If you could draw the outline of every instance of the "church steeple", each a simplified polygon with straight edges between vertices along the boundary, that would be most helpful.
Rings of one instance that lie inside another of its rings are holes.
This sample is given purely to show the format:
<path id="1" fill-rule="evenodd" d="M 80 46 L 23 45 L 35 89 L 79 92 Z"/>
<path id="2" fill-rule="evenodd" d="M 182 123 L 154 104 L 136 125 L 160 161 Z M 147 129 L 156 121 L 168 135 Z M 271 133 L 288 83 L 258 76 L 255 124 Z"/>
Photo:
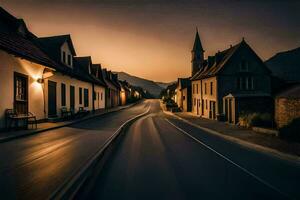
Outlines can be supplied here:
<path id="1" fill-rule="evenodd" d="M 196 27 L 196 32 L 195 39 L 192 51 L 191 50 L 192 56 L 192 76 L 196 73 L 203 67 L 204 59 L 204 52 L 199 35 L 198 30 Z"/>

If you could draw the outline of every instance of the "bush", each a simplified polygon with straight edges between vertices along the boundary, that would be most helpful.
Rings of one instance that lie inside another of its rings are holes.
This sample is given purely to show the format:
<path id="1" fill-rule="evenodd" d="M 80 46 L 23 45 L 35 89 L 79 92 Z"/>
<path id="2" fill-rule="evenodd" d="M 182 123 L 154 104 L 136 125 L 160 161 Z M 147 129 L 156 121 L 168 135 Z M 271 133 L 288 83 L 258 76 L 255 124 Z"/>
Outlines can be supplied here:
<path id="1" fill-rule="evenodd" d="M 247 113 L 249 114 L 244 113 L 240 115 L 239 120 L 239 125 L 249 127 L 255 126 L 264 127 L 272 127 L 273 123 L 273 121 L 272 116 L 268 113 Z"/>
<path id="2" fill-rule="evenodd" d="M 292 122 L 280 129 L 279 130 L 279 134 L 280 138 L 289 140 L 294 141 L 300 142 L 300 118 L 296 118 L 298 119 L 294 119 Z"/>

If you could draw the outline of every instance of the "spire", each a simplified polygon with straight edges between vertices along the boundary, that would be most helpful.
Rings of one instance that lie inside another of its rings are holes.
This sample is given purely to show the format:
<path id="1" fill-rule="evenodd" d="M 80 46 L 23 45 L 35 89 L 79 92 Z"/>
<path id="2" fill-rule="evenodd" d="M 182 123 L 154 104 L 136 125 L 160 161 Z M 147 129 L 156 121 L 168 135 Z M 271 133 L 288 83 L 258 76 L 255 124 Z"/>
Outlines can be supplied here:
<path id="1" fill-rule="evenodd" d="M 198 31 L 198 29 L 196 26 L 196 34 L 194 44 L 192 51 L 199 51 L 204 52 L 201 42 Z"/>

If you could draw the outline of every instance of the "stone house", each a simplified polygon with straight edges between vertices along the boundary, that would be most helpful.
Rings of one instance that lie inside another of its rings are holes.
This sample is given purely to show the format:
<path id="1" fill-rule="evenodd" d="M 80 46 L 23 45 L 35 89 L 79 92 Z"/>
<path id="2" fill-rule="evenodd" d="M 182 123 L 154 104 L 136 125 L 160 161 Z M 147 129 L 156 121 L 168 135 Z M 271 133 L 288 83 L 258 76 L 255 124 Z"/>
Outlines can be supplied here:
<path id="1" fill-rule="evenodd" d="M 278 94 L 275 99 L 275 121 L 278 128 L 281 128 L 287 125 L 294 120 L 300 118 L 300 84 L 295 84 L 297 85 L 292 86 L 287 89 L 285 89 L 285 91 Z"/>
<path id="2" fill-rule="evenodd" d="M 198 32 L 196 34 L 194 46 L 192 52 L 192 75 L 191 79 L 192 93 L 192 112 L 197 115 L 206 118 L 224 120 L 231 123 L 237 123 L 241 113 L 262 112 L 273 112 L 273 106 L 271 95 L 271 72 L 244 39 L 239 43 L 223 51 L 217 53 L 213 56 L 209 56 L 205 61 L 204 57 L 204 53 Z"/>
<path id="3" fill-rule="evenodd" d="M 178 106 L 182 111 L 186 112 L 190 112 L 191 110 L 192 105 L 191 104 L 191 83 L 190 78 L 178 78 L 176 90 L 176 102 Z"/>

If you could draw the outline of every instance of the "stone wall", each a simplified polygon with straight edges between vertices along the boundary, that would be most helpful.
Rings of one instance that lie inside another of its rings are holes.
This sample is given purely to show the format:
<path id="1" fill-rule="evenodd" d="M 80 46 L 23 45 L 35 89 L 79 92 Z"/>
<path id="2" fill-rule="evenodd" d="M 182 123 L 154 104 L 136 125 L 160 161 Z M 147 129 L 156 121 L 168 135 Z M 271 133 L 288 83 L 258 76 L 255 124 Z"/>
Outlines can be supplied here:
<path id="1" fill-rule="evenodd" d="M 300 118 L 300 99 L 298 98 L 293 99 L 291 98 L 276 98 L 275 103 L 275 120 L 278 128 L 280 128 L 290 123 L 293 119 Z"/>

